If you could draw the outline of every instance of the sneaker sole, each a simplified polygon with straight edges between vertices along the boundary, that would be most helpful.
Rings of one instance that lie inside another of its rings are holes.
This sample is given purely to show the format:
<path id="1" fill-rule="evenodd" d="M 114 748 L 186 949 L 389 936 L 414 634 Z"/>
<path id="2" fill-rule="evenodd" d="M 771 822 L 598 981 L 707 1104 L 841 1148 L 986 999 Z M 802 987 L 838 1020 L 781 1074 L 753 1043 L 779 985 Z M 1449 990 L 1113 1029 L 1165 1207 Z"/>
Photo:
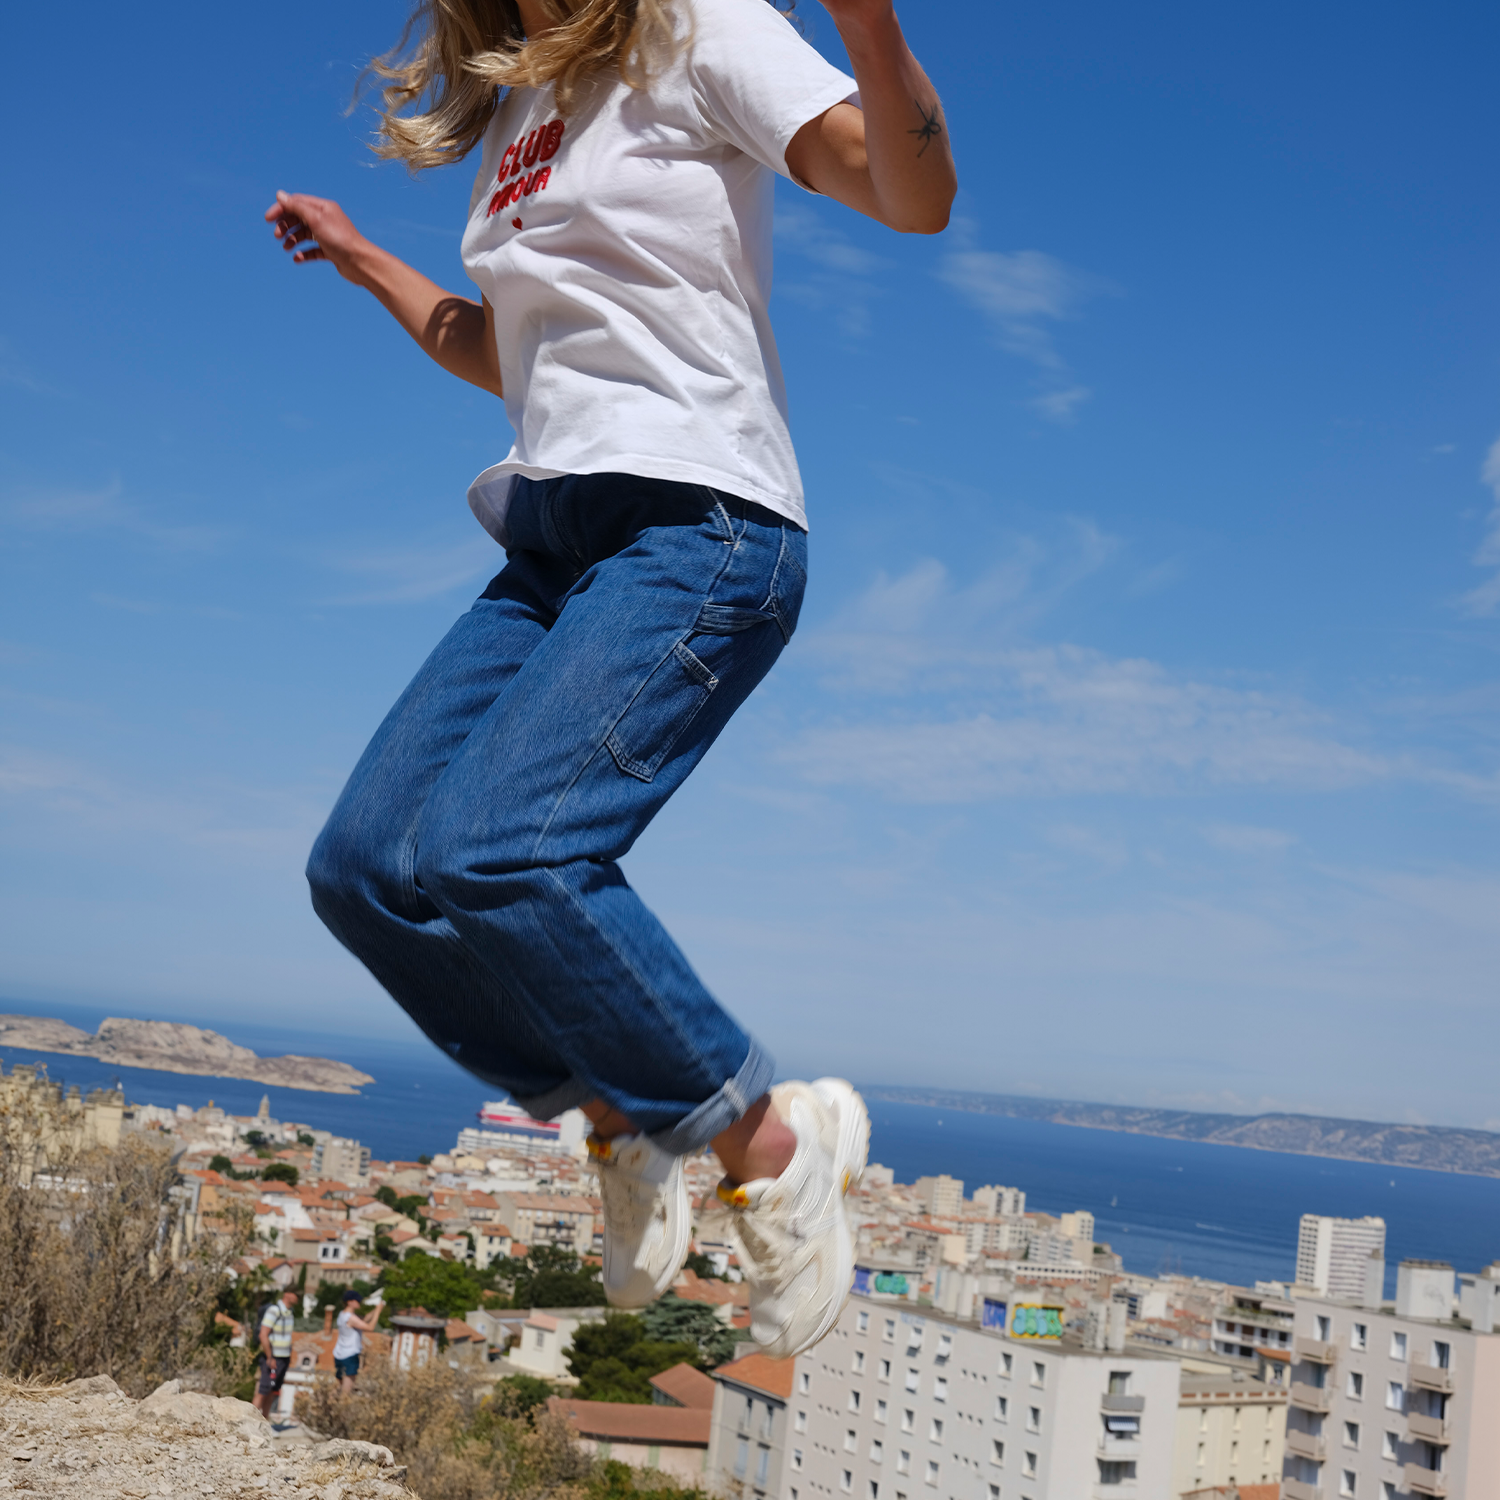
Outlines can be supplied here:
<path id="1" fill-rule="evenodd" d="M 791 1358 L 815 1346 L 834 1328 L 847 1304 L 852 1289 L 856 1243 L 846 1204 L 847 1196 L 861 1181 L 867 1160 L 869 1133 L 868 1115 L 861 1098 L 849 1083 L 841 1079 L 827 1078 L 806 1086 L 833 1113 L 837 1121 L 837 1137 L 833 1145 L 836 1179 L 841 1189 L 839 1207 L 842 1231 L 837 1237 L 837 1256 L 834 1269 L 835 1285 L 841 1289 L 811 1335 L 784 1350 L 775 1345 L 767 1346 L 765 1352 L 779 1358 Z"/>
<path id="2" fill-rule="evenodd" d="M 607 1305 L 621 1311 L 638 1311 L 654 1303 L 672 1287 L 686 1259 L 691 1240 L 692 1218 L 691 1202 L 683 1175 L 679 1171 L 677 1175 L 677 1231 L 672 1249 L 671 1269 L 658 1278 L 649 1291 L 642 1295 L 631 1295 L 628 1289 L 613 1289 L 606 1284 L 604 1289 Z"/>

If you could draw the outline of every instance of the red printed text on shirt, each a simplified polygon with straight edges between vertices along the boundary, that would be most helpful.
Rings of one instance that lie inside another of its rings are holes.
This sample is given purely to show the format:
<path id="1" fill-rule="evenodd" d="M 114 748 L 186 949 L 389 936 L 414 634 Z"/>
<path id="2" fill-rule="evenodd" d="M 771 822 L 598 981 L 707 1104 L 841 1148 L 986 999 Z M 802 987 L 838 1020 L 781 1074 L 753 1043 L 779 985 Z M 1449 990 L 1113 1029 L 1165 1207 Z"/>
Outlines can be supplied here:
<path id="1" fill-rule="evenodd" d="M 547 161 L 555 155 L 560 146 L 565 127 L 562 119 L 555 119 L 507 147 L 501 158 L 496 178 L 498 186 L 488 204 L 486 218 L 524 197 L 547 188 L 552 168 L 544 166 L 537 168 L 536 163 Z"/>

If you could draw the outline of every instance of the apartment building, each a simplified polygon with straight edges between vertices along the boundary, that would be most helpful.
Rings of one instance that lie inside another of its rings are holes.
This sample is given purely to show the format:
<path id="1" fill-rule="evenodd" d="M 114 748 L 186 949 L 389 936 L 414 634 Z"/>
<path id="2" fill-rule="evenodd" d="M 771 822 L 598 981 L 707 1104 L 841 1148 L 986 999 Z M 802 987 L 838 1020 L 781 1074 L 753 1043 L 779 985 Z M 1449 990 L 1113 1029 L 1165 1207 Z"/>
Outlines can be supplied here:
<path id="1" fill-rule="evenodd" d="M 494 1195 L 502 1221 L 509 1230 L 514 1241 L 528 1246 L 545 1244 L 565 1246 L 580 1254 L 592 1252 L 596 1222 L 601 1222 L 599 1201 L 588 1197 L 542 1193 L 502 1192 Z"/>
<path id="2" fill-rule="evenodd" d="M 1283 1473 L 1287 1394 L 1284 1384 L 1246 1370 L 1228 1367 L 1210 1368 L 1208 1360 L 1183 1359 L 1170 1494 L 1173 1498 L 1196 1491 L 1230 1490 L 1256 1485 L 1277 1485 Z"/>
<path id="3" fill-rule="evenodd" d="M 1039 1292 L 1020 1305 L 985 1299 L 979 1321 L 964 1321 L 925 1309 L 854 1295 L 831 1335 L 796 1361 L 785 1410 L 789 1421 L 780 1489 L 774 1489 L 775 1420 L 764 1495 L 772 1500 L 991 1500 L 1155 1500 L 1168 1494 L 1178 1402 L 1178 1363 L 1152 1354 L 1088 1351 Z"/>
<path id="4" fill-rule="evenodd" d="M 352 1187 L 367 1187 L 370 1180 L 371 1151 L 356 1140 L 334 1136 L 324 1136 L 320 1133 L 313 1148 L 311 1175 L 315 1181 L 331 1180 L 344 1183 Z"/>
<path id="5" fill-rule="evenodd" d="M 943 1175 L 919 1177 L 914 1185 L 914 1193 L 932 1218 L 954 1218 L 963 1213 L 964 1197 L 964 1181 Z"/>
<path id="6" fill-rule="evenodd" d="M 795 1383 L 797 1361 L 774 1359 L 756 1352 L 714 1370 L 716 1389 L 705 1470 L 710 1490 L 737 1500 L 790 1500 L 799 1493 L 800 1479 L 788 1479 L 788 1442 L 791 1426 L 787 1408 Z"/>
<path id="7" fill-rule="evenodd" d="M 1296 1297 L 1294 1355 L 1281 1500 L 1405 1500 L 1409 1497 L 1445 1497 L 1449 1500 L 1500 1500 L 1500 1336 L 1489 1313 L 1496 1299 L 1482 1295 L 1500 1278 L 1489 1273 L 1464 1279 L 1464 1318 L 1455 1318 L 1453 1269 L 1442 1262 L 1403 1261 L 1399 1269 L 1395 1304 L 1370 1307 L 1320 1298 Z"/>
<path id="8" fill-rule="evenodd" d="M 1026 1195 L 1022 1189 L 995 1185 L 987 1185 L 975 1189 L 971 1197 L 975 1211 L 993 1217 L 1018 1217 L 1025 1214 Z"/>
<path id="9" fill-rule="evenodd" d="M 1366 1285 L 1377 1260 L 1383 1277 L 1386 1230 L 1385 1220 L 1378 1217 L 1347 1219 L 1307 1214 L 1300 1219 L 1296 1267 L 1296 1282 L 1334 1300 L 1363 1303 L 1380 1300 L 1381 1287 Z"/>
<path id="10" fill-rule="evenodd" d="M 1292 1348 L 1294 1305 L 1288 1298 L 1256 1289 L 1230 1288 L 1227 1300 L 1215 1309 L 1212 1317 L 1211 1350 L 1217 1355 L 1249 1361 L 1265 1355 L 1289 1356 Z"/>

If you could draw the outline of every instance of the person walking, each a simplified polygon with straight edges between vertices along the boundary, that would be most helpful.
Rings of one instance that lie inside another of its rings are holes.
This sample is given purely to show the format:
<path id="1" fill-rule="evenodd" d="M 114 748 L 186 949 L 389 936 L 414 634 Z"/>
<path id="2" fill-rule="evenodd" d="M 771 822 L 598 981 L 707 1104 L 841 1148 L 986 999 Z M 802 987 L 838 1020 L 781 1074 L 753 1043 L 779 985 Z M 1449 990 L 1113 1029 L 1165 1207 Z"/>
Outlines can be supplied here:
<path id="1" fill-rule="evenodd" d="M 274 1405 L 283 1387 L 290 1361 L 294 1328 L 294 1308 L 300 1296 L 295 1288 L 288 1287 L 264 1309 L 259 1325 L 260 1371 L 253 1403 L 267 1419 L 271 1419 Z"/>
<path id="2" fill-rule="evenodd" d="M 796 627 L 806 580 L 806 516 L 769 312 L 773 173 L 906 233 L 944 228 L 957 184 L 942 109 L 887 0 L 822 0 L 848 50 L 853 78 L 827 63 L 767 0 L 422 0 L 399 47 L 372 66 L 387 83 L 376 152 L 419 170 L 480 156 L 461 253 L 480 300 L 454 296 L 361 235 L 337 202 L 283 190 L 265 216 L 296 263 L 324 262 L 373 295 L 440 367 L 505 401 L 514 446 L 469 487 L 470 509 L 506 553 L 505 566 L 438 645 L 375 734 L 316 841 L 307 868 L 315 911 L 438 1047 L 542 1119 L 579 1106 L 591 1121 L 604 1215 L 603 1285 L 614 1306 L 641 1307 L 670 1287 L 687 1253 L 692 1222 L 681 1159 L 711 1144 L 726 1172 L 718 1194 L 737 1231 L 751 1296 L 752 1336 L 771 1354 L 796 1354 L 831 1329 L 849 1293 L 855 1243 L 843 1201 L 865 1166 L 869 1123 L 859 1095 L 842 1079 L 773 1085 L 773 1059 L 717 1002 L 621 873 L 619 862 L 779 656 Z"/>
<path id="3" fill-rule="evenodd" d="M 335 1373 L 340 1382 L 341 1393 L 347 1395 L 353 1392 L 361 1361 L 364 1333 L 376 1331 L 378 1324 L 376 1319 L 365 1320 L 358 1315 L 363 1301 L 357 1292 L 350 1290 L 345 1292 L 343 1299 L 344 1307 L 336 1319 L 337 1335 L 333 1351 Z"/>

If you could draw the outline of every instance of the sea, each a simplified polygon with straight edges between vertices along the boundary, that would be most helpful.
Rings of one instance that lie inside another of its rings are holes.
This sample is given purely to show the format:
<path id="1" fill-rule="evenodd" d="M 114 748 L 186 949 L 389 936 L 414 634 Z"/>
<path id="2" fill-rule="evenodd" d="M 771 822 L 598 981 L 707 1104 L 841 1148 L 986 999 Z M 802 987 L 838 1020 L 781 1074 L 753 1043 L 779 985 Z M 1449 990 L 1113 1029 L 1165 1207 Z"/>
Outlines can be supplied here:
<path id="1" fill-rule="evenodd" d="M 1299 1217 L 1308 1212 L 1342 1217 L 1381 1216 L 1387 1223 L 1387 1294 L 1393 1295 L 1396 1264 L 1403 1258 L 1438 1259 L 1470 1272 L 1500 1258 L 1500 1179 L 1165 1139 L 919 1105 L 871 1100 L 871 1160 L 892 1168 L 898 1182 L 946 1172 L 972 1188 L 991 1183 L 1024 1189 L 1028 1207 L 1054 1213 L 1087 1208 L 1095 1214 L 1096 1238 L 1112 1245 L 1129 1271 L 1151 1275 L 1182 1273 L 1243 1285 L 1292 1278 Z M 253 1114 L 268 1093 L 273 1117 L 359 1139 L 378 1159 L 411 1159 L 452 1149 L 458 1132 L 477 1123 L 478 1109 L 494 1093 L 421 1038 L 405 1041 L 235 1024 L 214 1028 L 265 1056 L 290 1052 L 336 1058 L 371 1074 L 377 1081 L 351 1096 L 272 1088 L 244 1081 L 114 1067 L 94 1060 L 0 1048 L 6 1071 L 19 1061 L 43 1065 L 53 1079 L 84 1089 L 119 1086 L 131 1102 L 199 1107 L 211 1102 L 234 1114 Z M 93 1030 L 105 1012 L 52 1004 L 46 1013 Z M 0 1006 L 30 1014 L 21 1001 Z"/>

